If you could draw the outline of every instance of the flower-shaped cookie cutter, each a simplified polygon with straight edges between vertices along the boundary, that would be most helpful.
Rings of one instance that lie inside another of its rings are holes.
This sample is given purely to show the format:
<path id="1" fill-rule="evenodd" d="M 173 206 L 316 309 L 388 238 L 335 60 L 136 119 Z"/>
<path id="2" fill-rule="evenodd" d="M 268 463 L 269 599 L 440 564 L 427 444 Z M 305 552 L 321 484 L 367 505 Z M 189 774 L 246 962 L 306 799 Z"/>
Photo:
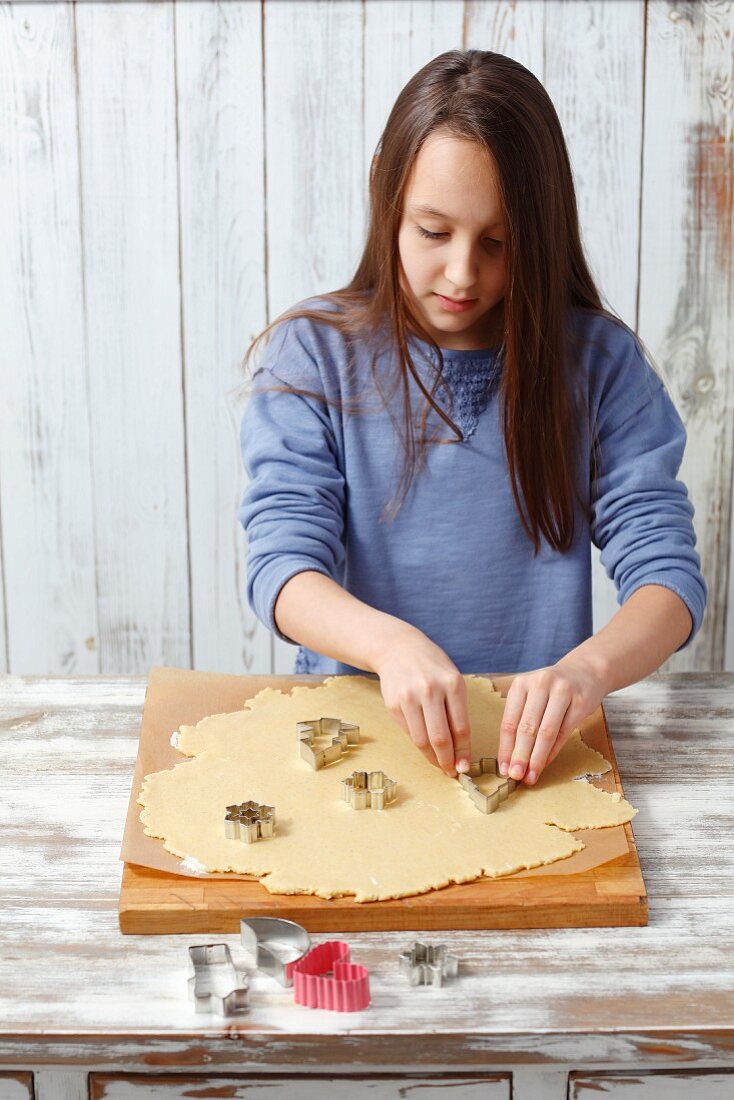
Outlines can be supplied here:
<path id="1" fill-rule="evenodd" d="M 360 741 L 360 727 L 356 724 L 345 722 L 338 718 L 322 717 L 316 720 L 301 721 L 296 724 L 301 756 L 315 771 L 340 759 L 345 751 Z M 322 738 L 331 736 L 331 744 L 323 749 L 317 749 L 314 745 L 314 738 Z"/>
<path id="2" fill-rule="evenodd" d="M 449 953 L 447 945 L 443 943 L 434 945 L 415 942 L 411 949 L 399 955 L 400 969 L 408 977 L 411 987 L 423 984 L 441 987 L 446 977 L 457 977 L 459 962 L 458 957 Z"/>
<path id="3" fill-rule="evenodd" d="M 275 807 L 262 804 L 252 801 L 247 801 L 240 804 L 234 804 L 226 807 L 224 822 L 225 836 L 230 839 L 242 840 L 248 843 L 273 836 L 275 825 Z"/>
<path id="4" fill-rule="evenodd" d="M 351 776 L 341 780 L 341 788 L 342 798 L 353 808 L 359 810 L 367 808 L 381 810 L 388 804 L 395 800 L 397 792 L 397 781 L 390 779 L 382 770 L 370 771 L 354 771 Z"/>
<path id="5" fill-rule="evenodd" d="M 457 777 L 461 785 L 481 812 L 488 814 L 498 809 L 501 802 L 505 801 L 518 785 L 518 781 L 508 776 L 495 791 L 487 795 L 478 788 L 474 780 L 484 774 L 499 776 L 497 759 L 492 757 L 481 757 L 478 761 L 470 762 L 469 773 L 459 773 Z"/>
<path id="6" fill-rule="evenodd" d="M 221 943 L 189 946 L 189 955 L 193 968 L 193 975 L 188 980 L 189 997 L 193 1000 L 196 1013 L 216 1013 L 226 1016 L 240 1015 L 249 1009 L 249 985 L 246 977 L 234 965 L 228 945 Z"/>

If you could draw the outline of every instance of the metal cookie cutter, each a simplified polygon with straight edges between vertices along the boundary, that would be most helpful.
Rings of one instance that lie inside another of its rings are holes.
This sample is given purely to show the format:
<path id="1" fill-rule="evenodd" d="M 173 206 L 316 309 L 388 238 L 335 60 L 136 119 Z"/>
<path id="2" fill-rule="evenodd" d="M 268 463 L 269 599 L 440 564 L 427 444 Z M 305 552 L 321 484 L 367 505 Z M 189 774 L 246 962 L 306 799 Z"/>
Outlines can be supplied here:
<path id="1" fill-rule="evenodd" d="M 303 721 L 296 724 L 301 756 L 315 770 L 340 759 L 345 751 L 360 741 L 360 727 L 355 724 L 344 722 L 340 718 L 322 717 L 316 720 Z M 328 747 L 319 750 L 314 748 L 314 737 L 332 737 L 331 743 Z"/>
<path id="2" fill-rule="evenodd" d="M 459 963 L 458 957 L 448 953 L 447 945 L 443 943 L 434 945 L 415 942 L 411 949 L 399 955 L 400 967 L 402 971 L 408 978 L 411 986 L 429 984 L 438 987 L 442 987 L 444 978 L 457 976 Z"/>
<path id="3" fill-rule="evenodd" d="M 508 776 L 500 786 L 490 794 L 486 794 L 481 791 L 473 780 L 484 774 L 499 775 L 496 758 L 490 757 L 481 757 L 479 761 L 470 762 L 469 773 L 458 773 L 459 782 L 470 797 L 479 810 L 486 814 L 494 812 L 499 806 L 518 785 L 518 781 Z"/>
<path id="4" fill-rule="evenodd" d="M 397 788 L 397 781 L 389 779 L 383 771 L 354 771 L 351 776 L 341 780 L 342 799 L 355 809 L 359 810 L 367 808 L 381 810 L 396 798 Z"/>
<path id="5" fill-rule="evenodd" d="M 240 919 L 240 937 L 242 945 L 254 955 L 257 969 L 276 979 L 284 988 L 293 985 L 293 967 L 311 950 L 311 942 L 309 934 L 301 925 L 283 918 L 256 917 Z"/>
<path id="6" fill-rule="evenodd" d="M 230 839 L 245 840 L 248 844 L 263 838 L 268 838 L 273 836 L 275 825 L 275 807 L 259 804 L 253 801 L 249 801 L 238 804 L 227 806 L 224 822 L 225 836 Z"/>
<path id="7" fill-rule="evenodd" d="M 188 949 L 194 972 L 188 980 L 189 997 L 194 1000 L 196 1013 L 218 1013 L 225 1016 L 240 1015 L 249 1009 L 249 985 L 246 977 L 238 971 L 233 962 L 229 948 L 225 943 L 192 946 Z"/>

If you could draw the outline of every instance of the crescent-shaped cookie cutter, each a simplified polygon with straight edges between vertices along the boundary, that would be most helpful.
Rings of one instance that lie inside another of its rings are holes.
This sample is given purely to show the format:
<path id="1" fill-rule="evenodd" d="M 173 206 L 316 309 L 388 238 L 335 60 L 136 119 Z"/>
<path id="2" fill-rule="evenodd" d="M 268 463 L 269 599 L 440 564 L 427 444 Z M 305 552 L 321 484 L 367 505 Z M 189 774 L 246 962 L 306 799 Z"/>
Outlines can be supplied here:
<path id="1" fill-rule="evenodd" d="M 499 776 L 498 763 L 495 757 L 482 757 L 477 761 L 471 762 L 468 773 L 459 773 L 457 777 L 461 785 L 481 812 L 488 814 L 498 809 L 501 802 L 505 801 L 510 793 L 514 791 L 518 785 L 518 781 L 508 776 L 497 789 L 489 794 L 485 794 L 477 786 L 474 779 L 484 774 Z"/>
<path id="2" fill-rule="evenodd" d="M 415 942 L 411 949 L 399 955 L 400 969 L 408 977 L 411 987 L 423 984 L 441 987 L 446 977 L 457 977 L 459 962 L 458 957 L 449 953 L 447 944 L 443 943 L 434 945 Z"/>
<path id="3" fill-rule="evenodd" d="M 301 756 L 315 771 L 340 759 L 346 751 L 360 741 L 360 727 L 356 724 L 345 722 L 338 718 L 322 717 L 316 720 L 301 721 L 296 723 Z M 331 736 L 331 744 L 324 749 L 315 749 L 314 738 L 322 738 Z"/>
<path id="4" fill-rule="evenodd" d="M 252 843 L 260 839 L 272 837 L 274 832 L 275 824 L 275 807 L 262 804 L 252 801 L 247 801 L 240 804 L 227 805 L 224 821 L 225 836 L 230 839 L 242 840 L 248 843 Z"/>
<path id="5" fill-rule="evenodd" d="M 311 950 L 311 941 L 308 933 L 300 924 L 283 918 L 253 917 L 240 919 L 240 937 L 242 945 L 255 956 L 255 962 L 257 969 L 276 979 L 284 988 L 293 985 L 293 967 Z"/>
<path id="6" fill-rule="evenodd" d="M 249 1010 L 249 985 L 247 979 L 234 964 L 228 945 L 221 943 L 191 946 L 188 949 L 194 973 L 188 980 L 189 997 L 194 1001 L 196 1013 L 218 1013 L 225 1016 L 240 1015 Z"/>
<path id="7" fill-rule="evenodd" d="M 391 779 L 381 770 L 374 771 L 355 771 L 348 777 L 341 780 L 341 791 L 343 800 L 353 808 L 359 810 L 367 808 L 381 810 L 396 798 L 397 790 L 397 781 Z"/>

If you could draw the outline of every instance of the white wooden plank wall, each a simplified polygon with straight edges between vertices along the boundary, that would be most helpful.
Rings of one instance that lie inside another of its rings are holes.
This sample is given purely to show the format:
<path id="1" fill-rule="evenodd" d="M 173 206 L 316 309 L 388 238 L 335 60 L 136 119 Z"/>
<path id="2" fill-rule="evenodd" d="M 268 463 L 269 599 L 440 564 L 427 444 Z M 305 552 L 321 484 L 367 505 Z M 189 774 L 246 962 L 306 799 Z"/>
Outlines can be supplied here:
<path id="1" fill-rule="evenodd" d="M 430 58 L 452 47 L 493 49 L 515 56 L 544 82 L 562 119 L 574 166 L 583 232 L 592 267 L 608 304 L 642 333 L 689 429 L 682 476 L 690 488 L 710 601 L 704 626 L 691 648 L 663 669 L 734 670 L 734 602 L 732 474 L 734 455 L 734 3 L 618 0 L 261 0 L 51 3 L 0 3 L 0 340 L 3 389 L 0 416 L 0 669 L 23 674 L 145 673 L 153 663 L 231 672 L 291 672 L 295 649 L 273 640 L 245 600 L 245 539 L 234 514 L 244 485 L 237 439 L 242 355 L 253 334 L 298 300 L 348 282 L 364 243 L 369 163 L 394 98 L 410 76 Z M 594 552 L 595 629 L 617 610 L 615 593 Z"/>

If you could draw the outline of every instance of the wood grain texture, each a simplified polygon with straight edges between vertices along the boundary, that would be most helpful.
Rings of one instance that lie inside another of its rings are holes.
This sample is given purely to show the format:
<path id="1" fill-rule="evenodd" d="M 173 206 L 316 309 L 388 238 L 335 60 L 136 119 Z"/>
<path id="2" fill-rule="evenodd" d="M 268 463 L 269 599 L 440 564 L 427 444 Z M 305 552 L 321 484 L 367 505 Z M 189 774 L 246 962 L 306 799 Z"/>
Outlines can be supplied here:
<path id="1" fill-rule="evenodd" d="M 0 9 L 0 317 L 3 395 L 0 405 L 0 487 L 2 570 L 0 665 L 34 673 L 92 674 L 99 671 L 93 494 L 86 353 L 79 166 L 73 7 L 68 4 L 5 4 Z"/>
<path id="2" fill-rule="evenodd" d="M 177 878 L 146 868 L 126 864 L 122 875 L 119 928 L 124 934 L 196 933 L 205 934 L 238 933 L 241 916 L 275 916 L 298 922 L 311 931 L 326 932 L 402 930 L 495 929 L 636 926 L 647 924 L 647 901 L 639 865 L 627 827 L 630 853 L 591 870 L 567 876 L 549 876 L 523 880 L 480 880 L 398 900 L 358 905 L 349 899 L 334 899 L 329 906 L 311 895 L 276 895 L 267 893 L 259 883 L 231 881 L 227 883 Z"/>
<path id="3" fill-rule="evenodd" d="M 84 212 L 84 267 L 89 391 L 101 671 L 138 670 L 160 652 L 164 663 L 189 665 L 191 659 L 182 358 L 173 19 L 171 2 L 136 4 L 81 4 L 76 10 L 81 201 Z"/>
<path id="4" fill-rule="evenodd" d="M 10 3 L 0 9 L 0 277 L 0 327 L 4 347 L 6 397 L 0 412 L 0 670 L 73 674 L 144 672 L 157 662 L 246 673 L 290 673 L 296 649 L 272 637 L 246 605 L 246 543 L 235 517 L 244 478 L 237 444 L 239 361 L 253 335 L 297 300 L 342 286 L 351 277 L 365 236 L 368 168 L 390 108 L 405 82 L 429 59 L 454 46 L 493 49 L 513 55 L 544 81 L 561 117 L 574 168 L 584 243 L 605 298 L 647 341 L 690 434 L 681 476 L 689 486 L 710 601 L 700 636 L 662 670 L 734 668 L 734 572 L 731 568 L 734 372 L 728 353 L 734 336 L 732 71 L 734 7 L 728 0 L 570 3 L 559 0 L 346 0 L 129 3 Z M 617 610 L 616 591 L 592 552 L 595 630 Z"/>
<path id="5" fill-rule="evenodd" d="M 246 345 L 267 322 L 267 285 L 262 273 L 266 265 L 262 67 L 262 15 L 259 3 L 186 3 L 175 5 L 176 104 L 178 152 L 182 303 L 192 632 L 192 667 L 229 672 L 271 667 L 271 634 L 249 609 L 246 598 L 246 538 L 235 517 L 246 482 L 239 450 L 239 422 L 244 409 L 242 360 Z"/>
<path id="6" fill-rule="evenodd" d="M 638 1072 L 622 1074 L 571 1074 L 568 1083 L 568 1100 L 596 1100 L 601 1093 L 613 1100 L 688 1100 L 692 1097 L 708 1100 L 729 1100 L 734 1094 L 734 1072 L 721 1073 L 714 1071 L 700 1073 L 690 1072 L 675 1073 L 660 1072 L 647 1074 Z"/>
<path id="7" fill-rule="evenodd" d="M 135 678 L 0 678 L 0 743 L 3 755 L 0 804 L 0 938 L 0 1065 L 93 1065 L 111 1072 L 183 1070 L 228 1073 L 290 1065 L 354 1073 L 356 1067 L 399 1071 L 434 1066 L 498 1070 L 508 1066 L 628 1067 L 734 1068 L 734 919 L 730 887 L 734 865 L 734 807 L 729 749 L 734 731 L 734 676 L 725 674 L 657 675 L 608 697 L 604 704 L 628 798 L 642 807 L 634 826 L 649 895 L 650 921 L 647 927 L 448 932 L 440 935 L 461 958 L 462 976 L 435 996 L 408 988 L 397 971 L 397 955 L 412 938 L 407 932 L 348 933 L 353 959 L 370 969 L 374 1007 L 346 1021 L 295 1006 L 289 994 L 263 975 L 252 975 L 252 1011 L 238 1023 L 196 1018 L 186 997 L 187 947 L 202 936 L 121 936 L 116 924 L 120 869 L 117 857 L 137 744 L 146 681 Z M 220 937 L 237 952 L 237 936 Z"/>
<path id="8" fill-rule="evenodd" d="M 731 2 L 671 3 L 656 0 L 648 6 L 646 50 L 639 323 L 639 331 L 656 356 L 657 365 L 688 431 L 688 441 L 680 476 L 687 486 L 696 511 L 697 547 L 709 589 L 709 603 L 703 627 L 689 649 L 667 661 L 666 670 L 708 668 L 732 667 L 732 578 L 729 571 L 734 440 L 734 375 L 730 351 L 734 338 L 734 254 L 731 247 L 734 218 L 734 6 Z M 728 615 L 729 653 L 725 653 Z"/>
<path id="9" fill-rule="evenodd" d="M 442 1075 L 434 1077 L 401 1076 L 393 1077 L 382 1075 L 366 1080 L 353 1077 L 329 1078 L 314 1075 L 306 1079 L 289 1077 L 213 1078 L 207 1080 L 189 1075 L 157 1076 L 155 1082 L 155 1096 L 161 1100 L 182 1100 L 186 1097 L 207 1095 L 225 1097 L 236 1100 L 301 1100 L 341 1100 L 347 1094 L 356 1100 L 428 1100 L 511 1100 L 511 1075 L 477 1075 Z M 137 1097 L 150 1095 L 150 1077 L 94 1074 L 90 1078 L 90 1100 L 133 1100 Z"/>
<path id="10" fill-rule="evenodd" d="M 0 1100 L 33 1100 L 34 1096 L 32 1073 L 22 1071 L 15 1073 L 0 1073 Z"/>

